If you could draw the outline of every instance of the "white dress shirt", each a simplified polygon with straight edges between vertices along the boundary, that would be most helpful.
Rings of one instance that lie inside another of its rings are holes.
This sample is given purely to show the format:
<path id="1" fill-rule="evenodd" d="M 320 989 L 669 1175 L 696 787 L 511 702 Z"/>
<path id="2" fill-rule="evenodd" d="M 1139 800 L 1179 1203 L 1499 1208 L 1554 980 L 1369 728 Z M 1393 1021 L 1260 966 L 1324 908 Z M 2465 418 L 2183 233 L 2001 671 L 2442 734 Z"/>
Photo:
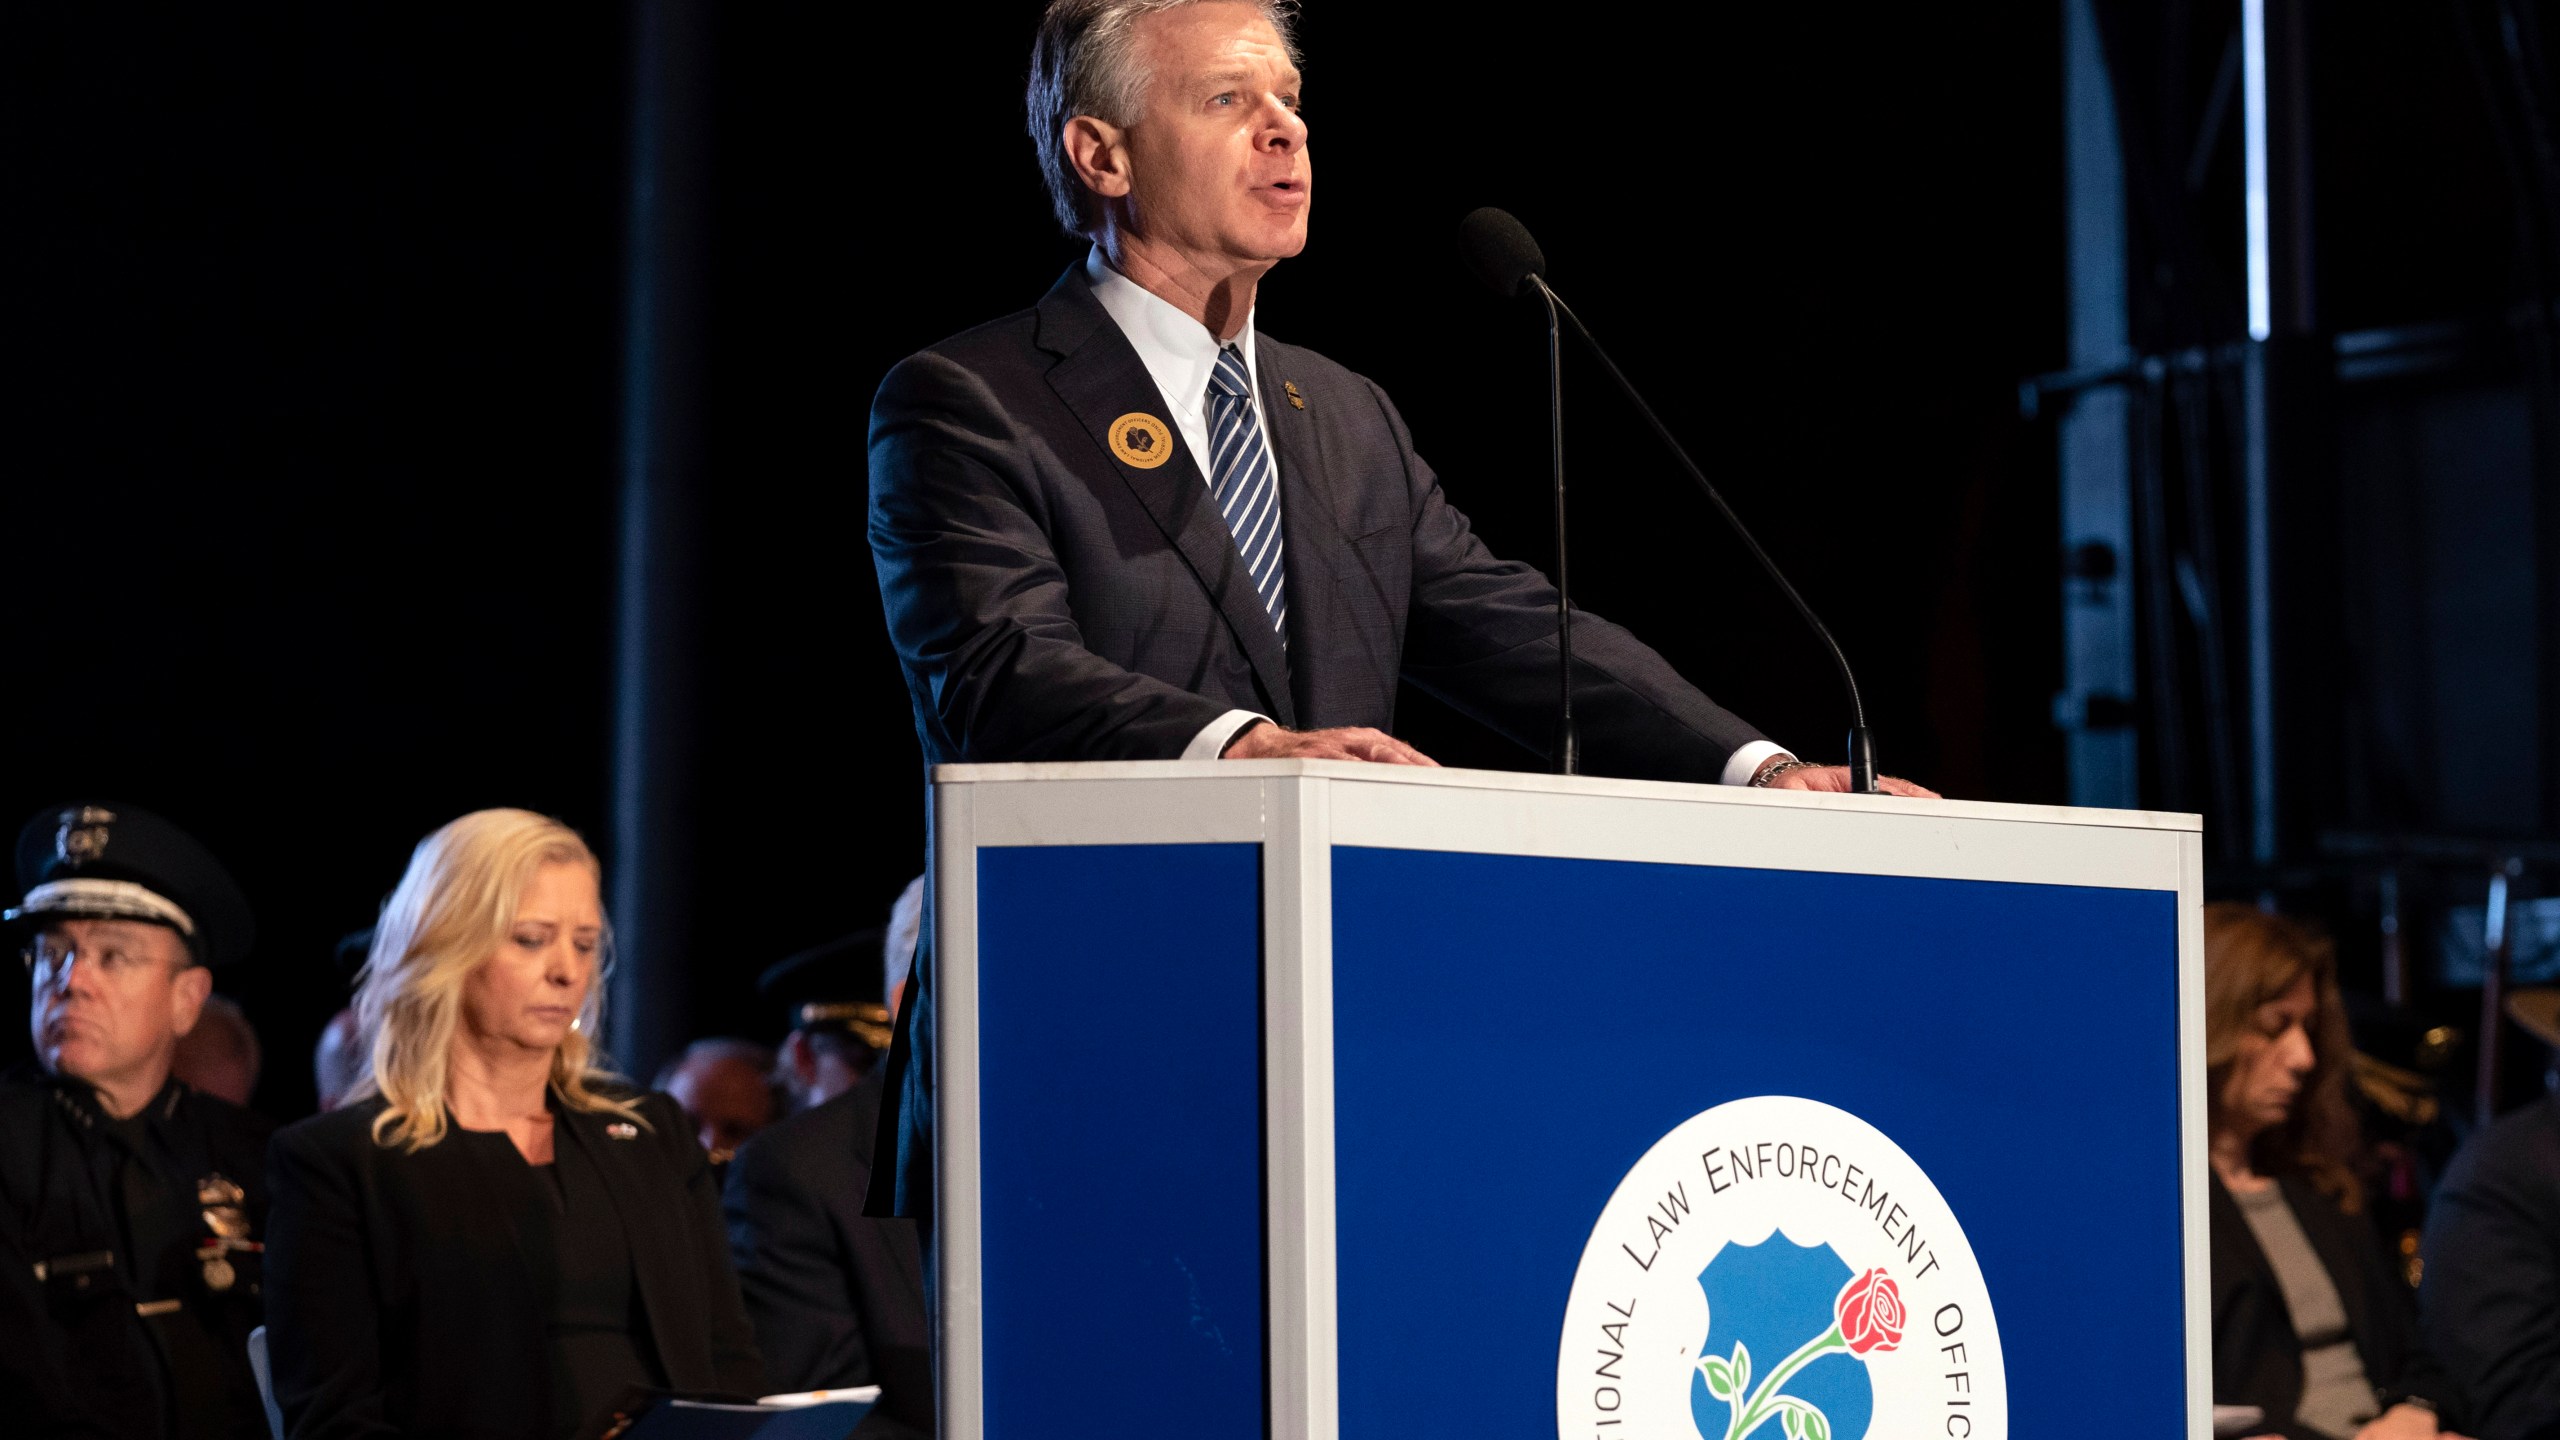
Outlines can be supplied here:
<path id="1" fill-rule="evenodd" d="M 1084 270 L 1098 301 L 1130 342 L 1166 404 L 1173 423 L 1206 483 L 1212 483 L 1206 394 L 1222 345 L 1200 321 L 1111 268 L 1097 245 L 1089 254 Z M 1179 758 L 1186 760 L 1216 759 L 1246 726 L 1270 717 L 1238 708 L 1222 714 L 1196 734 Z M 1773 742 L 1757 740 L 1730 755 L 1719 778 L 1724 784 L 1747 785 L 1760 766 L 1785 749 Z M 1259 383 L 1251 310 L 1233 343 L 1239 349 L 1252 382 L 1249 397 L 1259 425 Z M 1278 475 L 1279 456 L 1266 435 L 1266 450 Z"/>

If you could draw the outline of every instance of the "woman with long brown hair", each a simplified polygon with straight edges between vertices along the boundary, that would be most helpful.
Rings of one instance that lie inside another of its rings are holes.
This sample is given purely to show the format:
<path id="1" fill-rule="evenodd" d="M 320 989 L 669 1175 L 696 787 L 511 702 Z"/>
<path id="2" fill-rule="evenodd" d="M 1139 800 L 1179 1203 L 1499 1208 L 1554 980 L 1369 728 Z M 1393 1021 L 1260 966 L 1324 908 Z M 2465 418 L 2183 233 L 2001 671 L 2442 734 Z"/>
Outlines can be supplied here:
<path id="1" fill-rule="evenodd" d="M 609 1076 L 594 1049 L 608 941 L 594 854 L 568 826 L 522 810 L 484 810 L 457 819 L 423 840 L 382 912 L 356 998 L 371 1065 L 358 1102 L 280 1131 L 273 1144 L 267 1309 L 276 1396 L 292 1436 L 568 1437 L 630 1387 L 753 1396 L 761 1369 L 733 1275 L 708 1160 L 671 1099 L 637 1093 Z"/>
<path id="2" fill-rule="evenodd" d="M 2210 1125 L 2214 1401 L 2263 1411 L 2262 1435 L 2293 1440 L 2433 1440 L 2447 1436 L 2453 1404 L 2444 1376 L 2419 1344 L 2410 1294 L 2392 1270 L 2362 1213 L 2358 1127 L 2346 1093 L 2352 1052 L 2330 943 L 2305 926 L 2241 904 L 2208 905 L 2205 917 L 2207 1058 Z"/>

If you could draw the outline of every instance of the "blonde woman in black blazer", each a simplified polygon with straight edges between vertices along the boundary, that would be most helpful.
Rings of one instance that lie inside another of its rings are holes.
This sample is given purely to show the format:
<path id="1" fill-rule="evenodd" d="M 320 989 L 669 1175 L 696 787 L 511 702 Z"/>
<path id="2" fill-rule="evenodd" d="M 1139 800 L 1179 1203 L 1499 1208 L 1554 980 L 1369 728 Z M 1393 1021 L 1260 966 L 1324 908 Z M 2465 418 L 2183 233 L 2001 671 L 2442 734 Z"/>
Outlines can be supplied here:
<path id="1" fill-rule="evenodd" d="M 592 1049 L 605 938 L 595 857 L 570 829 L 525 811 L 468 814 L 425 839 L 383 912 L 356 1005 L 373 1050 L 369 1094 L 359 1103 L 282 1130 L 272 1146 L 267 1308 L 275 1391 L 293 1440 L 351 1437 L 566 1437 L 628 1386 L 752 1396 L 763 1380 L 721 1228 L 717 1189 L 704 1155 L 672 1100 L 616 1087 L 596 1066 Z"/>

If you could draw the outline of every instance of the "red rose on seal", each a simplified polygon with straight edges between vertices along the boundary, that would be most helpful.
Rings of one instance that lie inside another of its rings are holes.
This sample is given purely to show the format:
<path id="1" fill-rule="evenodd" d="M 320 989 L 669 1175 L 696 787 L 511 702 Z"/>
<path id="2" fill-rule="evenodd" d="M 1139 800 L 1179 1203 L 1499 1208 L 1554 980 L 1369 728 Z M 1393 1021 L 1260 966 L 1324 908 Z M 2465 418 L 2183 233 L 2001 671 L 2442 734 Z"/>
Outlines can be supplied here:
<path id="1" fill-rule="evenodd" d="M 1895 1351 L 1902 1337 L 1906 1316 L 1896 1283 L 1880 1268 L 1868 1270 L 1844 1287 L 1834 1303 L 1838 1329 L 1850 1352 L 1858 1354 Z"/>

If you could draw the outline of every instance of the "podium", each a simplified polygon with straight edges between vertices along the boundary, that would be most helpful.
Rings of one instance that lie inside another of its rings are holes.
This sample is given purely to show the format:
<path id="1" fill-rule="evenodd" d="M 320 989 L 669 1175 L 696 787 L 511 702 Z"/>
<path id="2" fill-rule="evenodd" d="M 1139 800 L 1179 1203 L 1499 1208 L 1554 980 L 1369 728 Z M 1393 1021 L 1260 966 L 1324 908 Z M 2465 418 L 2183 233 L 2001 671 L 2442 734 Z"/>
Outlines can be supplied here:
<path id="1" fill-rule="evenodd" d="M 2200 824 L 2195 817 L 1310 762 L 943 766 L 932 777 L 941 1368 L 946 1437 L 1530 1437 L 1741 1440 L 1926 1436 L 2149 1440 L 2210 1434 Z"/>

